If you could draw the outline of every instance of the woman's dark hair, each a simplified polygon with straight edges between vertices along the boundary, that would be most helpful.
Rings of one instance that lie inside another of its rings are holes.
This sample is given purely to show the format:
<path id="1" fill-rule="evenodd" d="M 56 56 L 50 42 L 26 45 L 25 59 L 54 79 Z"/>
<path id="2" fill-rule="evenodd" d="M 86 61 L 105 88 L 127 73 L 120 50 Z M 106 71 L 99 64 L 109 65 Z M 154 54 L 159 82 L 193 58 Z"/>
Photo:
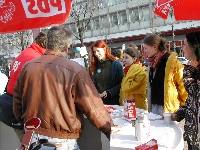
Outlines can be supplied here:
<path id="1" fill-rule="evenodd" d="M 193 52 L 197 58 L 197 60 L 200 60 L 200 31 L 196 31 L 198 32 L 191 32 L 187 34 L 186 33 L 186 38 L 188 43 L 193 51 Z"/>
<path id="2" fill-rule="evenodd" d="M 45 31 L 41 31 L 43 32 L 40 32 L 36 38 L 34 40 L 35 44 L 36 43 L 43 48 L 47 49 L 46 48 L 46 40 L 47 36 Z"/>
<path id="3" fill-rule="evenodd" d="M 113 49 L 115 50 L 111 50 L 111 54 L 116 57 L 120 59 L 122 59 L 122 50 L 120 49 Z"/>
<path id="4" fill-rule="evenodd" d="M 138 50 L 131 47 L 127 47 L 124 51 L 124 53 L 125 53 L 131 56 L 132 58 L 136 57 L 138 60 Z"/>
<path id="5" fill-rule="evenodd" d="M 91 62 L 90 69 L 91 73 L 94 73 L 96 68 L 97 58 L 94 54 L 93 49 L 94 47 L 101 48 L 105 48 L 105 57 L 111 60 L 115 60 L 115 57 L 111 54 L 110 53 L 110 49 L 106 43 L 102 40 L 100 40 L 96 41 L 91 47 L 90 52 L 90 64 Z"/>
<path id="6" fill-rule="evenodd" d="M 158 46 L 158 50 L 161 51 L 163 51 L 169 48 L 166 47 L 168 46 L 166 40 L 165 39 L 161 37 L 156 34 L 151 34 L 149 35 L 144 39 L 143 43 L 148 45 L 151 46 L 157 45 Z"/>

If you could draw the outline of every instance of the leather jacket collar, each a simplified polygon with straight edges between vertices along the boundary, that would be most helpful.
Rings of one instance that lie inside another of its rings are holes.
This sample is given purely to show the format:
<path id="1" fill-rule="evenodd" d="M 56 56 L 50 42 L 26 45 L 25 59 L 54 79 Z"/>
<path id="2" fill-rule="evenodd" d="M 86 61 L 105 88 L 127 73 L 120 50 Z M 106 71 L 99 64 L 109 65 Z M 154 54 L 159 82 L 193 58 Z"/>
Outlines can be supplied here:
<path id="1" fill-rule="evenodd" d="M 60 51 L 47 50 L 44 54 L 45 55 L 55 55 L 60 57 L 64 57 Z"/>

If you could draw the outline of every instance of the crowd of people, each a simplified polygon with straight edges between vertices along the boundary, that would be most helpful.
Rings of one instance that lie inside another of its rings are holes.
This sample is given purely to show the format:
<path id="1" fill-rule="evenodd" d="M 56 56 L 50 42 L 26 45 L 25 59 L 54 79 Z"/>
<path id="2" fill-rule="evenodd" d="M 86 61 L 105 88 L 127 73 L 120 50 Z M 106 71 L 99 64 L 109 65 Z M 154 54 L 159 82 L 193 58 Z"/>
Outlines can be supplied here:
<path id="1" fill-rule="evenodd" d="M 13 110 L 8 110 L 13 112 L 13 116 L 18 123 L 22 124 L 30 118 L 37 117 L 41 119 L 41 124 L 34 135 L 32 143 L 41 138 L 47 139 L 53 143 L 61 143 L 58 150 L 66 149 L 75 150 L 80 149 L 76 141 L 81 135 L 83 123 L 83 114 L 85 114 L 90 122 L 110 139 L 111 128 L 114 124 L 104 105 L 119 105 L 124 106 L 124 98 L 135 98 L 135 103 L 137 108 L 143 109 L 161 116 L 165 113 L 171 113 L 171 119 L 174 121 L 180 121 L 185 119 L 184 134 L 184 138 L 188 143 L 188 150 L 199 150 L 200 128 L 200 32 L 194 32 L 186 34 L 183 47 L 185 57 L 190 61 L 185 67 L 177 58 L 177 53 L 170 51 L 166 40 L 157 34 L 147 35 L 143 41 L 143 45 L 148 57 L 148 67 L 142 65 L 143 58 L 137 47 L 134 43 L 130 43 L 124 50 L 119 49 L 111 50 L 104 40 L 99 40 L 93 43 L 90 49 L 90 64 L 89 71 L 77 63 L 66 58 L 70 46 L 72 42 L 72 33 L 62 25 L 51 27 L 47 33 L 40 33 L 32 44 L 26 49 L 14 60 L 12 64 L 6 94 L 1 91 L 0 104 L 4 97 L 9 95 L 13 102 Z M 13 127 L 21 142 L 24 134 L 23 129 Z M 1 84 L 1 88 L 5 88 L 6 85 Z"/>

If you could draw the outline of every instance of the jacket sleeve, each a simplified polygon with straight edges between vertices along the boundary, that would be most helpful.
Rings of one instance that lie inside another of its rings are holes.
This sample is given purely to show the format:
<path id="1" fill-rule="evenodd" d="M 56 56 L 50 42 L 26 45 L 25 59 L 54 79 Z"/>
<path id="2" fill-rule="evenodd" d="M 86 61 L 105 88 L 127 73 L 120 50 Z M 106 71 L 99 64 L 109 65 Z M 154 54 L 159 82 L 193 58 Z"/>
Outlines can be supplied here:
<path id="1" fill-rule="evenodd" d="M 21 97 L 20 92 L 21 89 L 19 89 L 23 86 L 20 86 L 20 83 L 22 79 L 23 69 L 22 69 L 20 73 L 16 82 L 16 84 L 14 89 L 13 98 L 13 111 L 15 116 L 17 120 L 18 121 L 22 123 L 23 122 L 22 117 L 22 101 Z"/>
<path id="2" fill-rule="evenodd" d="M 122 90 L 122 91 L 127 92 L 132 92 L 137 89 L 143 84 L 146 84 L 147 82 L 147 74 L 144 70 L 137 68 L 139 69 L 135 68 L 138 66 L 135 66 L 130 73 L 131 75 L 128 76 L 130 77 L 125 78 L 124 84 Z"/>
<path id="3" fill-rule="evenodd" d="M 185 106 L 184 105 L 188 96 L 188 94 L 185 88 L 183 81 L 183 73 L 184 65 L 180 62 L 177 60 L 176 59 L 177 66 L 174 77 L 175 79 L 176 87 L 178 91 L 179 99 L 181 106 Z"/>
<path id="4" fill-rule="evenodd" d="M 114 96 L 119 95 L 121 86 L 121 83 L 124 76 L 124 73 L 122 65 L 121 66 L 120 62 L 116 61 L 113 62 L 115 63 L 114 66 L 111 70 L 112 77 L 113 76 L 118 78 L 115 78 L 115 81 L 109 81 L 112 82 L 119 83 L 117 84 L 108 90 L 113 98 Z M 116 74 L 113 74 L 114 71 Z M 110 79 L 108 80 L 113 80 L 111 79 Z"/>
<path id="5" fill-rule="evenodd" d="M 176 120 L 179 122 L 185 118 L 185 116 L 187 108 L 187 101 L 186 104 L 183 106 L 179 108 L 180 109 L 175 112 L 179 117 L 179 120 Z"/>
<path id="6" fill-rule="evenodd" d="M 105 108 L 103 102 L 100 97 L 89 75 L 86 70 L 83 70 L 77 74 L 76 84 L 74 84 L 72 95 L 74 95 L 75 100 L 75 104 L 79 109 L 80 111 L 86 115 L 88 119 L 93 125 L 104 133 L 108 136 L 109 136 L 111 131 L 111 127 L 113 124 L 112 120 L 109 114 Z"/>

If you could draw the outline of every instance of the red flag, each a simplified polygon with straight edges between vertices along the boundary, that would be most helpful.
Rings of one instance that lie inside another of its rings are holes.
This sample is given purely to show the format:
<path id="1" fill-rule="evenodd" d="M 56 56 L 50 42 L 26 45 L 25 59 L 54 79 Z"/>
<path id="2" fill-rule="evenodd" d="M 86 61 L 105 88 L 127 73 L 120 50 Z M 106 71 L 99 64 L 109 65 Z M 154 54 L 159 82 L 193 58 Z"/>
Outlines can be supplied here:
<path id="1" fill-rule="evenodd" d="M 184 0 L 156 0 L 154 4 L 154 13 L 158 15 L 164 19 L 167 19 L 170 8 L 171 7 L 175 5 L 176 5 L 182 1 Z"/>
<path id="2" fill-rule="evenodd" d="M 38 28 L 45 27 L 56 24 L 60 24 L 64 23 L 67 19 L 70 13 L 72 5 L 72 0 L 0 0 L 0 33 L 4 33 L 20 31 Z"/>
<path id="3" fill-rule="evenodd" d="M 186 0 L 182 1 L 182 2 L 178 4 L 173 6 L 174 10 L 174 15 L 176 20 L 200 20 L 200 0 Z"/>

